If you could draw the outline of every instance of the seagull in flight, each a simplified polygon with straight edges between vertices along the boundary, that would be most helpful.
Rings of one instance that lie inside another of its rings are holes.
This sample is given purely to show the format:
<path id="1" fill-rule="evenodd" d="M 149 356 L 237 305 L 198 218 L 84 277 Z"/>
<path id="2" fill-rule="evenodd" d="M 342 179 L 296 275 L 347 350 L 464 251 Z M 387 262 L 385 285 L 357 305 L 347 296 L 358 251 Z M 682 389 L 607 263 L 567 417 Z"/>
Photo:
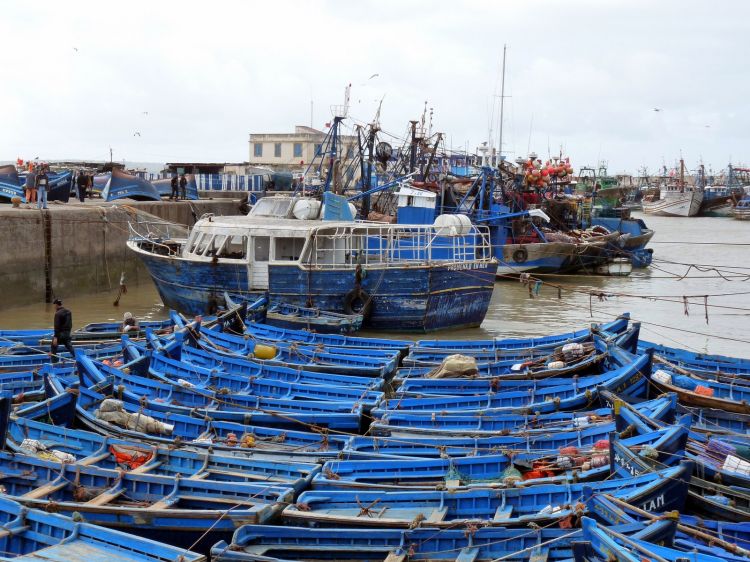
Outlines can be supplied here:
<path id="1" fill-rule="evenodd" d="M 148 111 L 144 111 L 141 113 L 145 116 L 148 116 L 149 112 L 148 114 Z"/>
<path id="2" fill-rule="evenodd" d="M 367 79 L 370 80 L 376 77 L 379 77 L 379 74 L 377 73 L 373 74 Z"/>
<path id="3" fill-rule="evenodd" d="M 78 48 L 74 46 L 74 48 L 73 46 L 74 51 L 79 52 L 79 49 Z"/>
<path id="4" fill-rule="evenodd" d="M 136 136 L 140 137 L 141 135 L 141 133 L 137 131 L 134 134 L 134 136 Z"/>
<path id="5" fill-rule="evenodd" d="M 653 111 L 656 112 L 660 112 L 663 110 L 660 108 L 654 108 Z"/>

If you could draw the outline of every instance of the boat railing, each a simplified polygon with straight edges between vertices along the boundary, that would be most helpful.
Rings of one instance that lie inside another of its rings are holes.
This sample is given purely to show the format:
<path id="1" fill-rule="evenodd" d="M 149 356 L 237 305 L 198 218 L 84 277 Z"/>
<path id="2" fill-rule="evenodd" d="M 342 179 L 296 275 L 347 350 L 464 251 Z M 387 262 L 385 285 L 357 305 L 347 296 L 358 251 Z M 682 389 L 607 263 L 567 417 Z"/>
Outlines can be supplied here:
<path id="1" fill-rule="evenodd" d="M 310 249 L 302 260 L 303 264 L 318 268 L 335 268 L 345 266 L 356 266 L 401 267 L 405 265 L 454 264 L 459 267 L 473 264 L 478 267 L 493 259 L 488 228 L 472 225 L 454 231 L 450 227 L 424 226 L 411 226 L 380 224 L 360 224 L 355 226 L 322 227 L 316 230 L 310 241 Z"/>
<path id="2" fill-rule="evenodd" d="M 129 239 L 149 246 L 151 251 L 156 251 L 162 253 L 172 254 L 176 253 L 176 247 L 187 239 L 189 232 L 187 227 L 165 221 L 146 219 L 137 216 L 128 223 L 130 233 Z"/>

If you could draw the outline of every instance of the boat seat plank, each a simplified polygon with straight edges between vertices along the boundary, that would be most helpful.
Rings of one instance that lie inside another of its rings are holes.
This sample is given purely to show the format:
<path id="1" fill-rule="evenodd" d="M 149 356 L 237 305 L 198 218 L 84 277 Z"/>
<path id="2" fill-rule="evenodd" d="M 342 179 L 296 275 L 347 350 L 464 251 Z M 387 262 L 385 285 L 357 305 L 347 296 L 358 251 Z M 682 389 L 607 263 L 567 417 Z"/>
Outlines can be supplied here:
<path id="1" fill-rule="evenodd" d="M 402 553 L 400 554 L 393 551 L 391 551 L 384 560 L 384 562 L 405 562 L 406 558 L 406 554 Z"/>
<path id="2" fill-rule="evenodd" d="M 59 490 L 60 490 L 67 486 L 68 482 L 58 482 L 54 483 L 50 483 L 30 491 L 20 497 L 23 499 L 40 499 Z"/>
<path id="3" fill-rule="evenodd" d="M 157 461 L 159 462 L 149 463 L 147 462 L 141 465 L 136 468 L 129 471 L 130 474 L 142 474 L 151 472 L 163 464 L 163 461 Z"/>
<path id="4" fill-rule="evenodd" d="M 121 487 L 113 491 L 108 491 L 98 495 L 85 503 L 84 505 L 91 506 L 99 506 L 106 505 L 120 496 L 125 492 L 125 489 Z"/>
<path id="5" fill-rule="evenodd" d="M 95 465 L 100 462 L 109 458 L 111 453 L 107 452 L 94 456 L 87 457 L 78 461 L 80 465 L 88 466 Z"/>
<path id="6" fill-rule="evenodd" d="M 434 509 L 431 514 L 427 517 L 426 521 L 427 523 L 442 522 L 445 518 L 449 509 L 445 506 L 440 508 Z"/>
<path id="7" fill-rule="evenodd" d="M 461 550 L 456 558 L 456 562 L 474 562 L 479 554 L 479 547 L 466 547 Z"/>
<path id="8" fill-rule="evenodd" d="M 536 548 L 530 553 L 529 562 L 547 562 L 549 555 L 549 548 Z"/>
<path id="9" fill-rule="evenodd" d="M 493 521 L 504 521 L 510 519 L 513 511 L 513 506 L 498 506 L 493 518 Z"/>

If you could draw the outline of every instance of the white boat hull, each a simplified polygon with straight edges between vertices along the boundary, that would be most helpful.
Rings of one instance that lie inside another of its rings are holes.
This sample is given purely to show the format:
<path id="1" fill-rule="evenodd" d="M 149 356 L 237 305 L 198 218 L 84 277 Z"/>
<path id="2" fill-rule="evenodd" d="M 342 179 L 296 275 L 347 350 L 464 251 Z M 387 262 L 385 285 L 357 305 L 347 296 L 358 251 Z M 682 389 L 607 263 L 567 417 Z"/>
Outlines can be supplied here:
<path id="1" fill-rule="evenodd" d="M 686 190 L 685 192 L 673 191 L 662 192 L 662 196 L 659 200 L 648 202 L 643 201 L 643 210 L 645 214 L 660 216 L 673 216 L 688 217 L 695 216 L 700 209 L 703 198 L 703 191 Z"/>

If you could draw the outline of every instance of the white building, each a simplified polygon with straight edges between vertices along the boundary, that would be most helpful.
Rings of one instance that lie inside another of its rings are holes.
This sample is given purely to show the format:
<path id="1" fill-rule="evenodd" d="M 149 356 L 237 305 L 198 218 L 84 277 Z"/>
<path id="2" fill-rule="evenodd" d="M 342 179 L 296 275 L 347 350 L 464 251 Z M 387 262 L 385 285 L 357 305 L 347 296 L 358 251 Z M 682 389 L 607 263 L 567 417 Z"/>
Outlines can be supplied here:
<path id="1" fill-rule="evenodd" d="M 326 133 L 307 126 L 297 125 L 293 133 L 282 133 L 278 134 L 266 133 L 250 133 L 249 138 L 249 164 L 255 166 L 264 166 L 279 170 L 304 171 L 319 150 L 326 136 Z M 341 161 L 350 160 L 354 157 L 357 146 L 357 138 L 353 136 L 341 136 L 342 147 L 339 153 Z"/>

